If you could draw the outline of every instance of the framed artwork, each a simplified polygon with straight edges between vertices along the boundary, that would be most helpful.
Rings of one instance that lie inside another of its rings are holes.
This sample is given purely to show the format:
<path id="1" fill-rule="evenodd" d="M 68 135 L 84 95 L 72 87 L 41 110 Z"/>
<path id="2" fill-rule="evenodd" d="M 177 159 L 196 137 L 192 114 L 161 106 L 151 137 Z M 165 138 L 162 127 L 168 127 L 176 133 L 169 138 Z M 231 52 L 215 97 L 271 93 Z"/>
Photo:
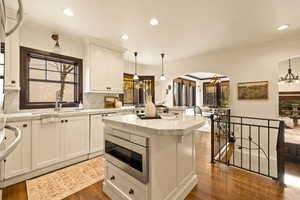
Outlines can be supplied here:
<path id="1" fill-rule="evenodd" d="M 238 83 L 238 100 L 267 100 L 268 98 L 268 81 L 258 81 L 256 82 L 246 82 Z"/>

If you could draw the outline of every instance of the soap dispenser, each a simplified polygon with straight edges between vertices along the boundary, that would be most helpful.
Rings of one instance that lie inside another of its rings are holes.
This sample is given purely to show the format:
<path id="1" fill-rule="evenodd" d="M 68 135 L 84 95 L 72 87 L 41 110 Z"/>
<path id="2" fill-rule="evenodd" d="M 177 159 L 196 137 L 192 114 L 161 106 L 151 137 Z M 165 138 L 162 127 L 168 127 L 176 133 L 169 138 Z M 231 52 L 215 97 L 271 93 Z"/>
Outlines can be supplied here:
<path id="1" fill-rule="evenodd" d="M 80 103 L 78 107 L 79 110 L 82 110 L 83 109 L 83 105 L 81 100 Z"/>

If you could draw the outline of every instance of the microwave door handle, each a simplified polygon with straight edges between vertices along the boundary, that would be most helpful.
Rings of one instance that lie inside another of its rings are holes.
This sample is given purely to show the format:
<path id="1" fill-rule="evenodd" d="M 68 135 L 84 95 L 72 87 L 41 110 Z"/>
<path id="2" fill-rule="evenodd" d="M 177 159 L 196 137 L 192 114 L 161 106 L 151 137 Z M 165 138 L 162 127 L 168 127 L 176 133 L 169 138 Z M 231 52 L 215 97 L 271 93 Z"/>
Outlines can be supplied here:
<path id="1" fill-rule="evenodd" d="M 6 31 L 6 36 L 8 36 L 12 34 L 19 26 L 21 23 L 23 19 L 23 5 L 22 0 L 18 0 L 18 5 L 19 7 L 17 13 L 17 21 L 15 25 L 8 31 Z M 2 0 L 4 9 L 5 11 L 5 0 Z"/>

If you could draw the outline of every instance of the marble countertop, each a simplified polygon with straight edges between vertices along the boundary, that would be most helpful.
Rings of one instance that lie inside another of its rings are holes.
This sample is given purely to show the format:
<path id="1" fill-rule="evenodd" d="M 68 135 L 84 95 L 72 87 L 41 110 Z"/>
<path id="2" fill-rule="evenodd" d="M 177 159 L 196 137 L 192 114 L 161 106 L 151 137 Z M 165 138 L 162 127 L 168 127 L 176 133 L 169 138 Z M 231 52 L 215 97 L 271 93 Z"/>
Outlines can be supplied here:
<path id="1" fill-rule="evenodd" d="M 68 109 L 57 112 L 56 112 L 52 110 L 39 110 L 31 112 L 21 112 L 4 114 L 0 114 L 0 119 L 6 118 L 8 123 L 9 122 L 19 121 L 26 120 L 36 120 L 44 118 L 58 118 L 67 117 L 78 116 L 96 114 L 112 113 L 119 112 L 129 111 L 133 110 L 133 107 L 125 107 L 121 108 L 111 108 L 105 109 L 107 108 L 101 109 L 84 109 L 80 110 L 76 109 Z"/>
<path id="2" fill-rule="evenodd" d="M 106 125 L 110 126 L 124 130 L 135 132 L 146 132 L 150 134 L 167 135 L 175 135 L 182 136 L 190 132 L 203 126 L 207 120 L 207 119 L 201 116 L 195 116 L 185 115 L 179 116 L 175 119 L 151 119 L 143 120 L 133 114 L 129 114 L 127 115 L 113 116 L 104 118 L 103 120 Z"/>

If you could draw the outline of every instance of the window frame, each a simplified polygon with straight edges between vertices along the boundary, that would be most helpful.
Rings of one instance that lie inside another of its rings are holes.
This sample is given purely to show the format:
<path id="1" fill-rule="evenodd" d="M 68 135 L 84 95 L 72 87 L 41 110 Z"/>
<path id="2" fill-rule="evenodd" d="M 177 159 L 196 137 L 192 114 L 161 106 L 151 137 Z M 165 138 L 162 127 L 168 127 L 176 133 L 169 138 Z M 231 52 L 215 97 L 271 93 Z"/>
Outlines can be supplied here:
<path id="1" fill-rule="evenodd" d="M 78 66 L 78 81 L 77 85 L 78 89 L 78 96 L 74 93 L 77 97 L 74 102 L 68 102 L 63 104 L 63 107 L 77 107 L 83 100 L 83 63 L 82 59 L 72 57 L 44 51 L 25 47 L 21 46 L 20 49 L 20 88 L 21 86 L 20 95 L 20 109 L 32 109 L 51 108 L 55 108 L 55 102 L 29 102 L 29 78 L 30 80 L 29 73 L 29 65 L 28 67 L 29 62 L 30 54 L 34 54 L 43 57 L 50 57 L 52 61 L 58 62 L 67 63 L 67 61 L 74 63 Z M 46 80 L 44 82 L 52 82 Z"/>
<path id="2" fill-rule="evenodd" d="M 152 98 L 152 102 L 155 103 L 155 76 L 150 76 L 152 75 L 147 76 L 147 75 L 144 76 L 140 75 L 138 81 L 133 79 L 134 75 L 135 74 L 124 73 L 123 75 L 123 79 L 126 78 L 132 79 L 133 84 L 133 88 L 137 85 L 139 81 L 150 80 L 151 82 L 151 86 L 153 89 L 151 92 Z M 140 91 L 139 92 L 139 96 L 137 97 L 138 99 L 135 98 L 136 93 L 135 89 L 133 89 L 133 98 L 132 96 L 133 102 L 131 103 L 124 103 L 124 95 L 125 94 L 121 95 L 121 99 L 124 105 L 140 106 L 144 106 L 146 103 L 147 102 L 142 102 L 142 97 L 144 94 L 142 90 Z"/>
<path id="3" fill-rule="evenodd" d="M 191 107 L 196 106 L 196 81 L 180 78 L 177 78 L 173 80 L 173 105 L 176 106 L 184 106 Z M 176 87 L 176 93 L 175 91 L 175 87 L 176 83 L 178 87 Z M 183 92 L 183 88 L 185 88 L 185 92 Z M 177 100 L 179 102 L 176 102 L 176 98 Z M 191 93 L 192 91 L 192 95 Z M 183 101 L 184 98 L 184 102 Z"/>
<path id="4" fill-rule="evenodd" d="M 215 103 L 212 104 L 208 103 L 207 94 L 207 88 L 208 86 L 212 86 L 212 83 L 210 82 L 204 82 L 203 85 L 203 104 L 204 106 L 215 107 L 224 107 L 226 106 L 222 105 L 222 101 L 224 97 L 222 95 L 223 87 L 226 86 L 230 87 L 230 81 L 226 81 L 228 80 L 224 81 L 220 81 L 222 82 L 212 87 L 216 88 L 215 89 L 214 95 Z"/>

